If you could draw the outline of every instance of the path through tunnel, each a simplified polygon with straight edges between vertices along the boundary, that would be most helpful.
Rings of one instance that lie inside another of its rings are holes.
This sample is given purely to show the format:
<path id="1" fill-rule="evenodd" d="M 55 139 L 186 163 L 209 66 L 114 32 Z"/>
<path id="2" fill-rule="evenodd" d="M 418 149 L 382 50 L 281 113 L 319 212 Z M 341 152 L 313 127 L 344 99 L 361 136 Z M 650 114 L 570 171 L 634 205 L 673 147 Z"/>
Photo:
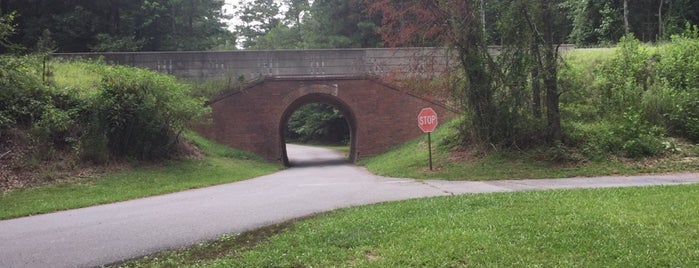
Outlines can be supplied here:
<path id="1" fill-rule="evenodd" d="M 348 105 L 333 95 L 322 93 L 312 93 L 301 97 L 290 104 L 284 111 L 279 125 L 281 153 L 281 158 L 286 166 L 317 166 L 339 164 L 344 164 L 356 161 L 356 117 Z M 305 148 L 296 144 L 330 145 L 340 147 L 345 146 L 349 148 L 345 153 L 326 150 Z"/>

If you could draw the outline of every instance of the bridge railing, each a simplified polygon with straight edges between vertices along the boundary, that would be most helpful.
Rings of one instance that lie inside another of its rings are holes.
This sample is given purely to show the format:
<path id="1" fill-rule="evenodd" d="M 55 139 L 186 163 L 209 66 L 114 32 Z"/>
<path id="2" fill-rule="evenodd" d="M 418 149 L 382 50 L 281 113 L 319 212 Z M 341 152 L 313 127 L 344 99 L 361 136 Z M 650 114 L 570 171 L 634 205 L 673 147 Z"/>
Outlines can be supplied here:
<path id="1" fill-rule="evenodd" d="M 378 48 L 344 49 L 288 50 L 232 51 L 182 52 L 111 52 L 89 53 L 59 53 L 54 55 L 61 58 L 74 58 L 101 59 L 110 64 L 117 64 L 150 69 L 184 78 L 192 78 L 203 79 L 220 77 L 250 80 L 265 77 L 299 77 L 359 76 L 427 77 L 432 77 L 453 70 L 457 62 L 448 49 L 437 47 L 415 47 L 411 48 Z M 494 46 L 489 48 L 490 54 L 497 55 L 500 48 Z M 573 45 L 562 45 L 560 49 L 564 51 L 571 50 Z"/>
<path id="2" fill-rule="evenodd" d="M 102 59 L 109 64 L 117 64 L 150 69 L 184 78 L 197 78 L 228 77 L 243 78 L 247 80 L 262 77 L 280 77 L 297 76 L 316 77 L 339 76 L 384 76 L 388 75 L 409 76 L 431 76 L 450 70 L 455 63 L 444 48 L 396 48 L 346 49 L 293 50 L 247 51 L 181 52 L 112 52 L 90 53 L 60 53 L 54 55 L 60 58 L 71 58 Z"/>

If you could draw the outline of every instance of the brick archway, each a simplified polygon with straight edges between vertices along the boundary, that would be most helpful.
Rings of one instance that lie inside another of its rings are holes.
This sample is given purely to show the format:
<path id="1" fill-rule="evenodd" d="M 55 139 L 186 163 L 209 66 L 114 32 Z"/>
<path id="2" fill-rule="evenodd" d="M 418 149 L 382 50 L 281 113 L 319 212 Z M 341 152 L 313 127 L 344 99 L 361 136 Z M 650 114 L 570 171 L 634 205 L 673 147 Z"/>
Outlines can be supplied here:
<path id="1" fill-rule="evenodd" d="M 303 106 L 308 104 L 317 103 L 328 105 L 337 109 L 342 113 L 346 120 L 349 128 L 350 136 L 350 140 L 349 144 L 350 150 L 348 158 L 352 162 L 356 161 L 357 157 L 357 137 L 356 133 L 357 129 L 356 117 L 350 107 L 339 98 L 327 93 L 308 93 L 310 94 L 300 96 L 287 106 L 282 115 L 279 125 L 279 135 L 280 139 L 279 143 L 281 147 L 281 160 L 285 166 L 290 166 L 290 164 L 286 148 L 286 134 L 288 122 L 293 113 Z"/>
<path id="2" fill-rule="evenodd" d="M 289 164 L 285 143 L 285 127 L 292 113 L 305 104 L 316 103 L 331 105 L 341 111 L 347 120 L 350 130 L 350 153 L 349 160 L 354 161 L 364 157 L 375 155 L 422 135 L 417 125 L 417 115 L 422 108 L 431 107 L 440 115 L 440 121 L 445 122 L 456 115 L 444 106 L 411 94 L 373 78 L 361 77 L 291 77 L 287 78 L 267 78 L 245 88 L 232 90 L 210 101 L 212 123 L 196 126 L 195 130 L 202 135 L 231 147 L 252 152 L 269 160 Z"/>

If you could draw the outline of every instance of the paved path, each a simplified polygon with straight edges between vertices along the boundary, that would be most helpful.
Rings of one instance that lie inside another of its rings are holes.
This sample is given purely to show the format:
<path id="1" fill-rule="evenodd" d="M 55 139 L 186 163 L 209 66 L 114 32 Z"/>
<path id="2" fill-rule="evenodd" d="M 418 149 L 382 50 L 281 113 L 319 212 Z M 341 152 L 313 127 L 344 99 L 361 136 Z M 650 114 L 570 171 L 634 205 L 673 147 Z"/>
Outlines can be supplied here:
<path id="1" fill-rule="evenodd" d="M 321 149 L 289 145 L 290 160 L 298 167 L 247 181 L 118 203 L 4 221 L 0 221 L 0 267 L 89 267 L 112 263 L 166 249 L 180 247 L 215 238 L 225 233 L 237 233 L 310 214 L 351 206 L 404 199 L 457 194 L 547 189 L 613 187 L 668 184 L 699 183 L 699 174 L 686 174 L 655 176 L 619 177 L 537 180 L 517 180 L 482 182 L 417 181 L 410 179 L 389 178 L 372 175 L 364 169 L 347 163 L 338 152 Z"/>

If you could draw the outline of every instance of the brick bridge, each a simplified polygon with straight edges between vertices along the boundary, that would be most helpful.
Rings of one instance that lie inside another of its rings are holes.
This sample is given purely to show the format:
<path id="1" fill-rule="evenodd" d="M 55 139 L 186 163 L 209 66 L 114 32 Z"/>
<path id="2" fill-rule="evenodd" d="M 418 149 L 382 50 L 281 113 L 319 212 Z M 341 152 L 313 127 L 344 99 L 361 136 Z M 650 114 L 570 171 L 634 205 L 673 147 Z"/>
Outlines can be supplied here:
<path id="1" fill-rule="evenodd" d="M 231 89 L 209 101 L 212 111 L 211 124 L 194 127 L 201 135 L 224 144 L 255 153 L 273 161 L 281 161 L 288 166 L 289 160 L 286 151 L 285 133 L 290 116 L 301 106 L 312 103 L 326 104 L 337 108 L 346 118 L 350 131 L 350 160 L 376 155 L 423 134 L 417 127 L 417 114 L 423 107 L 433 107 L 443 121 L 456 115 L 440 101 L 420 96 L 392 81 L 406 81 L 427 80 L 449 71 L 453 64 L 442 48 L 400 48 L 396 49 L 353 49 L 209 52 L 162 52 L 78 54 L 61 54 L 60 57 L 101 57 L 108 63 L 148 68 L 183 78 L 207 80 L 218 78 L 247 81 L 246 86 Z"/>

